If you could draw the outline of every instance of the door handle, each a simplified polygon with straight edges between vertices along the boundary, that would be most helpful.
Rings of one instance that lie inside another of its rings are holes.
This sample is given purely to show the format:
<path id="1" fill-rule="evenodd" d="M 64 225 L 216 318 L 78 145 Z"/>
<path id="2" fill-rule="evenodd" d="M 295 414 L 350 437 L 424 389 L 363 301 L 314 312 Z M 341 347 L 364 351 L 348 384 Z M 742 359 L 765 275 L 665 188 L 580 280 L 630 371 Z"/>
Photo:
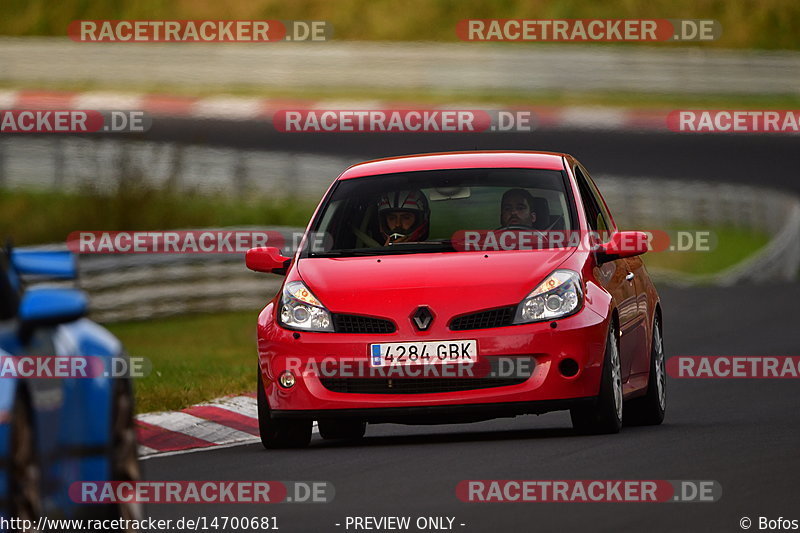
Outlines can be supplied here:
<path id="1" fill-rule="evenodd" d="M 634 279 L 635 275 L 633 272 L 629 272 L 626 276 L 625 278 L 627 281 L 631 281 Z"/>

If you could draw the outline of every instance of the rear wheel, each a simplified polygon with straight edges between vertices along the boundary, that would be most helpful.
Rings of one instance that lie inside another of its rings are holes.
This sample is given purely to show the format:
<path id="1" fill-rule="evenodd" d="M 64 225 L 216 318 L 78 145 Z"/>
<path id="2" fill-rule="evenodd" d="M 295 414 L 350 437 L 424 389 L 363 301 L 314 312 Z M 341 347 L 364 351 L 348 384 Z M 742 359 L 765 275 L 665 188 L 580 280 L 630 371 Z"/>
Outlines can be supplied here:
<path id="1" fill-rule="evenodd" d="M 609 328 L 599 395 L 595 403 L 591 405 L 572 408 L 570 412 L 573 426 L 578 432 L 589 434 L 609 434 L 618 433 L 622 427 L 623 407 L 623 399 L 621 375 L 621 368 L 615 327 L 613 322 Z"/>
<path id="2" fill-rule="evenodd" d="M 647 392 L 645 396 L 631 401 L 626 406 L 625 423 L 635 425 L 660 425 L 664 418 L 666 406 L 666 386 L 665 355 L 660 320 L 656 317 L 653 327 L 653 334 L 651 346 L 650 363 Z"/>
<path id="3" fill-rule="evenodd" d="M 284 448 L 302 448 L 308 446 L 311 440 L 312 420 L 278 419 L 271 419 L 270 410 L 264 389 L 260 368 L 258 374 L 258 385 L 257 396 L 259 427 L 262 445 L 267 449 Z"/>
<path id="4" fill-rule="evenodd" d="M 11 454 L 10 477 L 10 515 L 15 518 L 36 522 L 42 514 L 42 471 L 37 452 L 34 425 L 30 409 L 23 395 L 19 395 L 15 402 L 11 422 Z"/>
<path id="5" fill-rule="evenodd" d="M 357 440 L 363 438 L 366 428 L 366 422 L 356 419 L 328 419 L 318 421 L 318 427 L 320 435 L 324 439 L 329 440 L 338 439 Z"/>

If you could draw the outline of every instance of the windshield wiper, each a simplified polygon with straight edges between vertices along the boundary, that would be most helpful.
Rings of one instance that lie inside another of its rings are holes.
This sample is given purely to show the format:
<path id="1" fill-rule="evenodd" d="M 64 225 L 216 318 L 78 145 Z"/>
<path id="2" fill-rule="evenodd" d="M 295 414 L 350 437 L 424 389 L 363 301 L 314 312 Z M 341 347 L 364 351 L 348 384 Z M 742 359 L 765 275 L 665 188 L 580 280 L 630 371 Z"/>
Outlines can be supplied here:
<path id="1" fill-rule="evenodd" d="M 309 257 L 342 257 L 365 256 L 372 256 L 398 254 L 405 254 L 419 252 L 452 251 L 453 249 L 450 240 L 444 241 L 426 241 L 394 243 L 385 247 L 377 248 L 343 249 L 326 251 L 324 252 L 309 253 Z"/>
<path id="2" fill-rule="evenodd" d="M 426 247 L 432 246 L 443 245 L 451 245 L 449 240 L 444 241 L 423 241 L 401 242 L 394 242 L 389 244 L 388 247 L 402 246 L 404 247 L 418 245 Z"/>
<path id="3" fill-rule="evenodd" d="M 309 253 L 309 257 L 337 257 L 360 256 L 374 255 L 381 250 L 369 249 L 339 249 L 337 250 L 332 250 L 321 252 L 313 252 Z"/>

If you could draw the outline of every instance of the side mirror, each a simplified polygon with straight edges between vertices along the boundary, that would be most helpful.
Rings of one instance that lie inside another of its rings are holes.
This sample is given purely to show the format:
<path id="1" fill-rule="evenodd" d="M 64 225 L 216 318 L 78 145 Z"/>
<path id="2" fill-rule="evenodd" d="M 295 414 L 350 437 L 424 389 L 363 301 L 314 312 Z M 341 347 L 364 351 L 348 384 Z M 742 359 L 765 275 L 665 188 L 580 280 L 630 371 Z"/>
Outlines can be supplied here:
<path id="1" fill-rule="evenodd" d="M 22 330 L 29 332 L 38 327 L 56 325 L 76 320 L 86 315 L 88 308 L 88 301 L 85 293 L 77 289 L 61 288 L 33 288 L 28 290 L 23 294 L 18 315 Z"/>
<path id="2" fill-rule="evenodd" d="M 280 249 L 275 247 L 259 247 L 248 250 L 245 257 L 246 266 L 251 270 L 258 272 L 272 273 L 281 275 L 285 275 L 291 262 L 290 258 L 281 255 Z"/>
<path id="3" fill-rule="evenodd" d="M 614 233 L 611 237 L 608 243 L 603 244 L 598 248 L 597 253 L 598 263 L 601 264 L 622 258 L 638 256 L 648 252 L 648 244 L 649 237 L 647 233 L 636 231 L 623 231 Z"/>

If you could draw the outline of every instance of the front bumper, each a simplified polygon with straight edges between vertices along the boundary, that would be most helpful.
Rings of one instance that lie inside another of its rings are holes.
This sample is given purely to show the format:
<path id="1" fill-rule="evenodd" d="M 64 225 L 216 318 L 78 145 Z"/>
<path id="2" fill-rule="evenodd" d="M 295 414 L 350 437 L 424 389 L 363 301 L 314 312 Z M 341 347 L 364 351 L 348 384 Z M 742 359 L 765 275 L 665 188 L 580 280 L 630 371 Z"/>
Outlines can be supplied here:
<path id="1" fill-rule="evenodd" d="M 372 422 L 412 420 L 416 423 L 427 421 L 489 418 L 567 409 L 578 403 L 590 401 L 598 395 L 607 330 L 604 318 L 587 308 L 574 315 L 557 321 L 468 331 L 451 331 L 445 328 L 419 333 L 400 331 L 389 334 L 352 334 L 296 332 L 284 329 L 275 323 L 271 303 L 259 317 L 259 365 L 272 417 L 310 418 L 359 417 Z M 479 361 L 505 357 L 526 357 L 536 361 L 530 378 L 509 385 L 445 392 L 431 392 L 408 394 L 335 392 L 325 386 L 317 373 L 308 369 L 331 359 L 369 366 L 369 344 L 374 343 L 477 339 Z M 569 357 L 578 363 L 578 373 L 567 378 L 559 370 L 559 362 Z M 295 374 L 296 384 L 288 389 L 281 387 L 276 380 L 287 369 Z"/>

